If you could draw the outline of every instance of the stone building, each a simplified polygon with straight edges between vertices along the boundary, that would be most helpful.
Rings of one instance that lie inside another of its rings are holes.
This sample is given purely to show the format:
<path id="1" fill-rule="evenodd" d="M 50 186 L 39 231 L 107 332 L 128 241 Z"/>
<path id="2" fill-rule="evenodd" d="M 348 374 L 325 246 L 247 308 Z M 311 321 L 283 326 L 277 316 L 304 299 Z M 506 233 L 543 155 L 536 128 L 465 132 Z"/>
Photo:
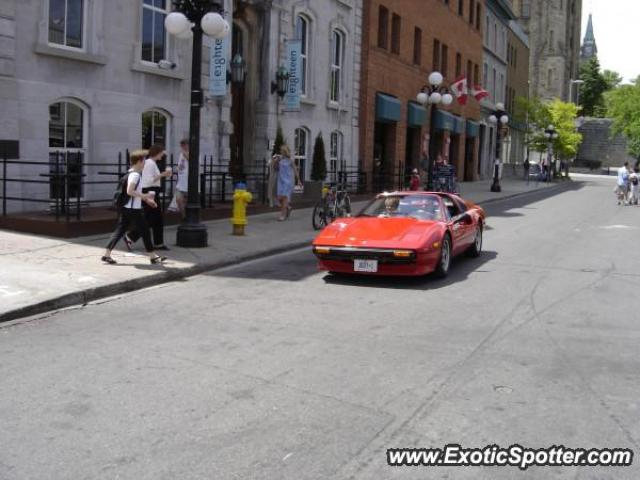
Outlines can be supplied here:
<path id="1" fill-rule="evenodd" d="M 493 167 L 496 155 L 496 126 L 489 123 L 487 119 L 495 109 L 498 103 L 505 104 L 506 98 L 507 68 L 509 57 L 508 41 L 509 23 L 516 18 L 511 8 L 511 2 L 507 0 L 487 0 L 484 21 L 483 50 L 483 86 L 489 92 L 489 96 L 481 102 L 481 112 L 482 118 L 480 130 L 480 143 L 481 161 L 479 166 L 478 173 L 481 177 L 493 177 Z M 501 160 L 504 160 L 505 149 L 501 150 Z"/>
<path id="2" fill-rule="evenodd" d="M 597 57 L 597 45 L 595 39 L 593 25 L 592 16 L 593 15 L 589 14 L 588 23 L 587 27 L 581 48 L 580 60 L 584 62 L 592 58 Z"/>
<path id="3" fill-rule="evenodd" d="M 396 188 L 392 176 L 400 176 L 414 168 L 426 167 L 425 157 L 441 154 L 455 166 L 460 180 L 473 180 L 477 178 L 477 166 L 479 105 L 472 96 L 464 107 L 454 101 L 451 106 L 423 107 L 416 100 L 417 95 L 427 83 L 429 74 L 435 71 L 442 72 L 445 86 L 465 74 L 471 83 L 480 83 L 480 67 L 482 63 L 481 37 L 484 14 L 484 2 L 473 0 L 458 0 L 454 1 L 428 0 L 418 2 L 402 0 L 372 0 L 364 3 L 360 125 L 360 168 L 371 178 L 385 178 L 379 188 Z"/>
<path id="4" fill-rule="evenodd" d="M 578 78 L 578 71 L 580 52 L 580 40 L 582 5 L 582 0 L 514 0 L 513 4 L 515 12 L 529 38 L 530 54 L 530 72 L 531 78 L 530 95 L 533 97 L 549 100 L 557 98 L 567 102 L 569 98 L 571 80 Z"/>
<path id="5" fill-rule="evenodd" d="M 60 168 L 83 175 L 85 186 L 73 185 L 68 195 L 88 203 L 109 197 L 114 185 L 91 184 L 108 179 L 99 172 L 112 169 L 103 164 L 117 162 L 118 152 L 164 142 L 169 153 L 177 153 L 179 140 L 188 135 L 192 41 L 167 35 L 163 20 L 172 8 L 169 0 L 111 0 L 107 3 L 99 0 L 57 0 L 22 2 L 15 0 L 0 1 L 0 140 L 19 140 L 21 165 L 11 165 L 11 176 L 45 180 L 44 184 L 10 184 L 7 195 L 41 199 L 44 204 L 59 193 L 45 183 L 55 158 L 67 159 Z M 309 177 L 312 140 L 320 131 L 324 134 L 331 163 L 357 164 L 361 0 L 225 0 L 224 8 L 233 31 L 221 46 L 226 63 L 239 54 L 245 66 L 244 83 L 222 83 L 222 89 L 215 92 L 210 69 L 216 51 L 214 39 L 204 38 L 202 78 L 205 99 L 201 124 L 201 154 L 210 156 L 223 168 L 233 161 L 250 168 L 266 159 L 280 122 L 305 176 Z M 302 92 L 299 111 L 283 112 L 283 102 L 271 89 L 278 67 L 286 62 L 286 39 L 302 40 Z M 46 208 L 41 204 L 11 202 L 11 209 L 30 210 Z M 38 161 L 42 165 L 27 165 L 28 161 Z"/>
<path id="6" fill-rule="evenodd" d="M 612 120 L 601 118 L 586 118 L 579 129 L 580 133 L 584 136 L 578 151 L 574 165 L 578 167 L 596 168 L 619 167 L 627 160 L 632 166 L 636 164 L 636 160 L 628 152 L 626 138 L 620 135 L 612 136 L 611 131 Z"/>

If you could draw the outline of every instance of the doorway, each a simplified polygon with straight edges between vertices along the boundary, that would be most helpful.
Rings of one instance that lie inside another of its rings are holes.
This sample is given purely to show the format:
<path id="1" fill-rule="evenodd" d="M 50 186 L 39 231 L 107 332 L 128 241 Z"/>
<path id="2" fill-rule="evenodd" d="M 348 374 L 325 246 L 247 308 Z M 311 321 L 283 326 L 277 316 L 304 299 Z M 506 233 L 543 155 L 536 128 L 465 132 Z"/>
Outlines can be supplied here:
<path id="1" fill-rule="evenodd" d="M 394 190 L 394 161 L 396 130 L 396 123 L 388 123 L 376 122 L 374 129 L 374 154 L 372 174 L 372 185 L 375 192 L 390 190 Z"/>
<path id="2" fill-rule="evenodd" d="M 465 141 L 465 150 L 464 173 L 464 181 L 473 181 L 474 170 L 473 167 L 474 156 L 475 142 L 475 137 L 467 137 Z"/>

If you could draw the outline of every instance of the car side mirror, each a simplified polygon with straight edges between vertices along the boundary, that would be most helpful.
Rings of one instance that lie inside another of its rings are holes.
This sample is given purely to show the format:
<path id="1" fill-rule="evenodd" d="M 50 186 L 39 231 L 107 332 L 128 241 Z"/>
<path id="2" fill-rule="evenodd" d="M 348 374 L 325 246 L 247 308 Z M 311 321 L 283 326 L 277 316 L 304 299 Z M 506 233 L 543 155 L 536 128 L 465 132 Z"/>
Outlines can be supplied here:
<path id="1" fill-rule="evenodd" d="M 470 214 L 468 213 L 464 213 L 459 217 L 458 222 L 464 225 L 471 225 L 473 222 L 473 220 Z"/>

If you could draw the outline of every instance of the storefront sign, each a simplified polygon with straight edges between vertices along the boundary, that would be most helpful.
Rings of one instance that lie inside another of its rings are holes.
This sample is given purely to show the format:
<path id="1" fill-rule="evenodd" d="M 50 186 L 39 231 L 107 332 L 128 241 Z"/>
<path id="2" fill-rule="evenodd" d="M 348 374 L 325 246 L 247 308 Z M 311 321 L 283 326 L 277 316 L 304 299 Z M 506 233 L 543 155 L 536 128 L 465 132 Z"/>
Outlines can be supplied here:
<path id="1" fill-rule="evenodd" d="M 210 95 L 215 96 L 225 96 L 227 93 L 227 73 L 229 61 L 230 34 L 221 39 L 213 39 L 210 45 L 210 78 L 209 85 Z"/>
<path id="2" fill-rule="evenodd" d="M 287 92 L 284 98 L 284 111 L 300 111 L 301 79 L 302 74 L 301 55 L 301 50 L 302 44 L 301 40 L 290 40 L 287 42 L 286 55 L 286 67 L 289 73 L 289 80 Z"/>

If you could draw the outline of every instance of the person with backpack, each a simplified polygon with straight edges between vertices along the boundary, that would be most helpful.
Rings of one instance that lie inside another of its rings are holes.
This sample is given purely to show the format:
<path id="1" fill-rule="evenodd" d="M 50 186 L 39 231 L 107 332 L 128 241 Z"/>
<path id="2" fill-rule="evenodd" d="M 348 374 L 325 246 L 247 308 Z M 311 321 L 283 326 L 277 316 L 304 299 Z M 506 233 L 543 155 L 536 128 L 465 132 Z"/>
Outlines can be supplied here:
<path id="1" fill-rule="evenodd" d="M 161 172 L 156 162 L 158 162 L 165 154 L 165 149 L 163 145 L 157 144 L 153 144 L 148 151 L 148 155 L 144 162 L 142 173 L 142 193 L 152 193 L 154 199 L 158 200 L 153 208 L 148 202 L 143 205 L 143 210 L 146 222 L 151 229 L 154 249 L 159 250 L 170 250 L 164 243 L 164 219 L 161 205 L 159 204 L 159 196 L 161 192 L 161 178 L 171 177 L 172 173 L 170 169 Z M 131 250 L 132 245 L 141 237 L 142 231 L 135 229 L 130 231 L 125 235 L 124 240 L 128 250 Z"/>
<path id="2" fill-rule="evenodd" d="M 130 153 L 130 170 L 121 180 L 114 198 L 114 204 L 119 211 L 118 223 L 106 248 L 105 253 L 100 260 L 107 264 L 117 264 L 110 254 L 120 239 L 122 239 L 129 228 L 134 227 L 141 233 L 145 248 L 150 260 L 151 264 L 158 264 L 164 262 L 167 258 L 158 255 L 154 250 L 149 230 L 144 217 L 142 207 L 143 202 L 154 208 L 158 207 L 149 193 L 142 193 L 142 172 L 145 158 L 148 152 L 144 150 L 140 150 Z"/>

